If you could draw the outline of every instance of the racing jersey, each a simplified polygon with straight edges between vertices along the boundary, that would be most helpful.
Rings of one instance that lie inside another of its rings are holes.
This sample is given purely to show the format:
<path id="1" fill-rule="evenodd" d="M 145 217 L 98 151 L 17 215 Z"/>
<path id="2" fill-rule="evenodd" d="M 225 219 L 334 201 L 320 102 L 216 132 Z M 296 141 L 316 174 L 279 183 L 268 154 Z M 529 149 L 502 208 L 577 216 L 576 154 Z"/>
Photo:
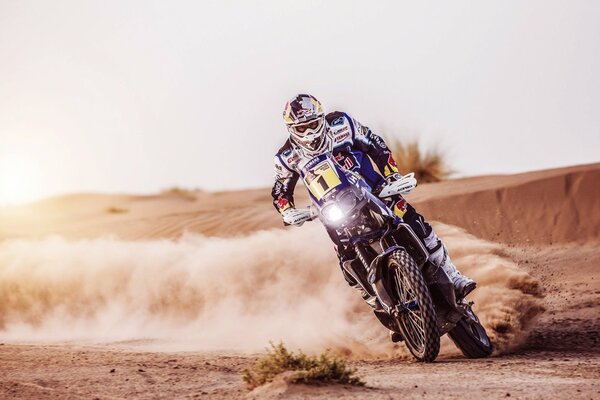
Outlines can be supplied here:
<path id="1" fill-rule="evenodd" d="M 386 177 L 398 172 L 397 167 L 391 152 L 381 137 L 373 133 L 368 127 L 364 126 L 344 112 L 334 111 L 325 116 L 327 126 L 326 133 L 331 144 L 331 150 L 335 159 L 341 167 L 359 173 L 373 190 L 385 182 Z M 295 187 L 300 175 L 300 167 L 313 158 L 304 154 L 301 148 L 296 145 L 288 138 L 285 144 L 280 148 L 275 157 L 275 182 L 272 190 L 273 204 L 280 213 L 294 206 L 293 196 Z"/>

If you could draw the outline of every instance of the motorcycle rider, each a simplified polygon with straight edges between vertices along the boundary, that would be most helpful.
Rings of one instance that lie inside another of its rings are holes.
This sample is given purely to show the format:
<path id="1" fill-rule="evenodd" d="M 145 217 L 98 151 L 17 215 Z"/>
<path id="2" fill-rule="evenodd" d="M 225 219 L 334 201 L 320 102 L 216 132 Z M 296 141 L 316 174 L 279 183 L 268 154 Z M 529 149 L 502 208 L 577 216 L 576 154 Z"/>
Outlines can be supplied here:
<path id="1" fill-rule="evenodd" d="M 372 189 L 373 194 L 378 194 L 382 188 L 403 178 L 399 173 L 391 152 L 381 137 L 344 112 L 335 111 L 325 114 L 321 103 L 312 95 L 298 94 L 286 104 L 282 117 L 290 135 L 275 157 L 275 182 L 272 190 L 273 204 L 281 215 L 285 224 L 300 226 L 305 222 L 314 218 L 309 209 L 297 209 L 294 205 L 294 189 L 299 178 L 299 166 L 318 155 L 331 151 L 335 159 L 343 168 L 359 173 Z M 476 283 L 459 272 L 449 257 L 447 249 L 426 220 L 399 194 L 386 202 L 393 212 L 412 228 L 429 252 L 429 261 L 443 269 L 453 282 L 457 298 L 462 299 L 476 287 Z M 341 264 L 356 257 L 353 251 L 338 240 L 336 234 L 328 230 Z M 374 307 L 374 299 L 370 299 L 357 282 L 342 269 L 348 284 L 362 291 L 363 297 L 370 305 Z"/>

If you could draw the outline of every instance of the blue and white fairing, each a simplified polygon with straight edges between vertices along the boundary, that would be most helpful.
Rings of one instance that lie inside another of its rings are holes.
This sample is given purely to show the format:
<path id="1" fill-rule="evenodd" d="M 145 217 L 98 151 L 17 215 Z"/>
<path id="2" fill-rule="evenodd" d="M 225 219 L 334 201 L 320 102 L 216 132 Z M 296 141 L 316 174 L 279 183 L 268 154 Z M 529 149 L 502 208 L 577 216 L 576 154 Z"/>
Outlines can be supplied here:
<path id="1" fill-rule="evenodd" d="M 379 199 L 371 193 L 372 189 L 361 176 L 340 166 L 335 160 L 331 153 L 327 152 L 316 157 L 307 162 L 300 170 L 301 176 L 313 203 L 316 207 L 323 222 L 329 225 L 343 225 L 346 219 L 351 216 L 368 201 L 378 206 L 382 215 L 395 218 L 393 212 Z"/>

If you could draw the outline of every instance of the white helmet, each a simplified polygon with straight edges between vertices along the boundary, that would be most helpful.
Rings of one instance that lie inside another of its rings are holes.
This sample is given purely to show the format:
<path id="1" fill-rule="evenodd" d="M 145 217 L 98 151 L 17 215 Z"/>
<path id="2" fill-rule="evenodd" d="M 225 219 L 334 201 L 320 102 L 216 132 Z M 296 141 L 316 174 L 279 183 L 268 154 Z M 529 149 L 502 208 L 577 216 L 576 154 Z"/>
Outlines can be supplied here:
<path id="1" fill-rule="evenodd" d="M 326 127 L 325 116 L 322 105 L 313 95 L 299 94 L 290 100 L 286 105 L 283 114 L 284 121 L 291 136 L 291 140 L 303 149 L 307 153 L 312 155 L 321 153 L 327 149 L 329 142 L 326 132 Z"/>

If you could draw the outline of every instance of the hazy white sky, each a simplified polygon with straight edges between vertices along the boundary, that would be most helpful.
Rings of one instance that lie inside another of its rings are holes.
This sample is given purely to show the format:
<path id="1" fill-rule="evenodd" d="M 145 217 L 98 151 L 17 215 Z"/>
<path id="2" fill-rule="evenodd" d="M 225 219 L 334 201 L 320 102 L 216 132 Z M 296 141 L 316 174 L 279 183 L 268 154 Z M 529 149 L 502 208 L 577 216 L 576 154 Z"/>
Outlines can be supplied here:
<path id="1" fill-rule="evenodd" d="M 463 175 L 512 172 L 600 161 L 600 1 L 443 1 L 431 2 L 399 1 L 48 1 L 0 0 L 0 204 L 73 191 L 150 192 L 176 185 L 214 190 L 271 185 L 273 155 L 287 135 L 280 118 L 285 101 L 298 92 L 310 92 L 322 100 L 328 110 L 343 109 L 377 132 L 409 139 L 419 137 L 425 146 L 437 143 L 449 156 L 452 166 Z"/>

